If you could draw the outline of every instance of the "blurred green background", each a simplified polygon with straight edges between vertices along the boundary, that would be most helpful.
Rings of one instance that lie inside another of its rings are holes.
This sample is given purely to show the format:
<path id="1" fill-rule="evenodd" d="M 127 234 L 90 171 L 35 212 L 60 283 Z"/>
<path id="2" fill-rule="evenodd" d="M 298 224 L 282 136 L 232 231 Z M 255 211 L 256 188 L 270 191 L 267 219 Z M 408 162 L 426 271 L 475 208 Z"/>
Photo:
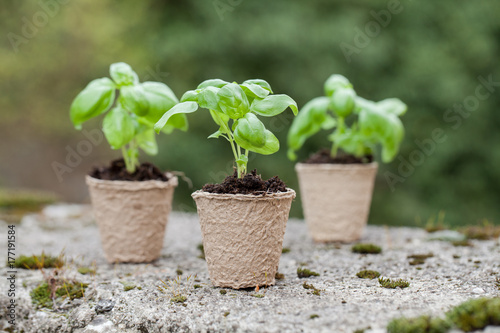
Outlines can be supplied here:
<path id="1" fill-rule="evenodd" d="M 251 78 L 261 78 L 270 82 L 275 92 L 291 95 L 301 105 L 323 93 L 322 84 L 331 73 L 341 73 L 350 79 L 359 95 L 373 100 L 396 96 L 408 104 L 410 110 L 403 118 L 407 133 L 399 157 L 406 160 L 419 148 L 414 140 L 427 140 L 435 128 L 442 128 L 447 138 L 433 149 L 414 170 L 391 190 L 385 176 L 388 171 L 398 176 L 399 160 L 380 166 L 369 223 L 397 225 L 414 225 L 417 217 L 424 221 L 442 210 L 446 212 L 446 222 L 452 225 L 470 224 L 485 218 L 497 223 L 500 219 L 500 130 L 500 89 L 499 85 L 464 118 L 453 111 L 454 105 L 472 101 L 481 77 L 500 83 L 500 2 L 495 0 L 473 1 L 458 0 L 418 1 L 330 0 L 291 1 L 279 0 L 190 0 L 138 1 L 43 0 L 39 1 L 3 1 L 0 20 L 3 37 L 0 47 L 0 186 L 54 190 L 66 201 L 84 202 L 89 200 L 83 176 L 96 164 L 103 165 L 120 155 L 104 142 L 97 146 L 58 181 L 52 162 L 66 163 L 67 147 L 74 150 L 86 136 L 72 128 L 68 115 L 71 100 L 92 79 L 109 75 L 108 68 L 112 62 L 125 61 L 134 68 L 142 81 L 151 80 L 167 83 L 179 97 L 205 79 L 216 78 L 238 82 Z M 231 170 L 231 152 L 225 140 L 205 140 L 216 129 L 206 111 L 190 116 L 190 131 L 160 137 L 160 154 L 154 158 L 146 157 L 164 169 L 184 171 L 198 190 L 204 183 L 219 181 Z M 276 155 L 255 157 L 249 165 L 267 178 L 278 174 L 291 188 L 298 188 L 294 164 L 286 159 L 286 135 L 292 116 L 288 112 L 265 124 L 280 138 L 282 148 Z M 182 182 L 175 195 L 175 210 L 196 210 L 188 186 Z M 326 135 L 319 135 L 305 145 L 300 156 L 301 160 L 327 144 Z M 300 198 L 294 202 L 291 216 L 302 217 Z M 102 118 L 86 124 L 85 129 L 100 128 Z"/>

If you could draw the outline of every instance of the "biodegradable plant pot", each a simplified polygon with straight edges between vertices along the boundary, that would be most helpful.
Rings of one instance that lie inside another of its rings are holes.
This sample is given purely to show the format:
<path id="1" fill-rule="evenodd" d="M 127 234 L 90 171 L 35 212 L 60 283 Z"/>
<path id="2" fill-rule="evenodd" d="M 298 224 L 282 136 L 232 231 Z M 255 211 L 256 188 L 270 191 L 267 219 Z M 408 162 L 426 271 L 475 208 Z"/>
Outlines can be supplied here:
<path id="1" fill-rule="evenodd" d="M 158 258 L 162 249 L 164 236 L 169 214 L 171 210 L 174 189 L 178 184 L 178 178 L 168 173 L 169 180 L 165 182 L 156 180 L 144 181 L 114 181 L 102 180 L 87 176 L 86 180 L 89 190 L 96 221 L 98 225 L 102 244 L 107 261 L 111 263 L 120 262 L 149 262 Z"/>
<path id="2" fill-rule="evenodd" d="M 296 195 L 291 188 L 286 192 L 267 194 L 263 196 L 236 194 L 218 194 L 201 191 L 194 192 L 192 196 L 196 202 L 199 215 L 206 261 L 211 281 L 214 286 L 237 289 L 268 285 L 273 285 L 275 281 L 275 275 L 278 269 L 286 226 L 292 201 Z"/>
<path id="3" fill-rule="evenodd" d="M 304 214 L 310 235 L 317 242 L 352 242 L 360 238 L 367 223 L 375 179 L 378 167 L 378 163 L 374 162 L 369 164 L 311 164 L 299 163 L 295 166 L 298 176 Z"/>

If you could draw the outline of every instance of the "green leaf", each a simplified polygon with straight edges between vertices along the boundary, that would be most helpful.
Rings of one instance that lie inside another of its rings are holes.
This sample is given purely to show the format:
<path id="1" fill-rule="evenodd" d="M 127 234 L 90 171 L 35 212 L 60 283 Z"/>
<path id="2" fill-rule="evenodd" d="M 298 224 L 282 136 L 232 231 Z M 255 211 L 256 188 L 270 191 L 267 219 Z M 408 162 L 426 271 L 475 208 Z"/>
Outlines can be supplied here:
<path id="1" fill-rule="evenodd" d="M 271 93 L 273 93 L 271 87 L 267 81 L 260 79 L 251 79 L 243 82 L 243 84 L 253 84 L 258 85 L 267 90 Z"/>
<path id="2" fill-rule="evenodd" d="M 199 92 L 197 101 L 199 106 L 202 108 L 208 109 L 210 110 L 221 111 L 219 106 L 218 91 L 221 89 L 210 86 Z"/>
<path id="3" fill-rule="evenodd" d="M 258 97 L 256 98 L 262 99 L 269 95 L 270 91 L 268 89 L 264 88 L 259 85 L 251 83 L 242 83 L 244 84 L 240 84 L 240 86 L 248 97 L 254 97 L 252 98 Z"/>
<path id="4" fill-rule="evenodd" d="M 154 126 L 155 132 L 159 133 L 161 129 L 165 126 L 170 118 L 174 115 L 179 114 L 183 114 L 195 112 L 198 108 L 198 104 L 195 102 L 183 102 L 178 104 L 177 104 L 164 114 L 161 118 Z"/>
<path id="5" fill-rule="evenodd" d="M 218 91 L 217 95 L 219 100 L 218 104 L 221 110 L 232 119 L 242 118 L 245 114 L 249 112 L 249 102 L 247 96 L 239 85 L 235 83 L 229 83 L 224 86 Z"/>
<path id="6" fill-rule="evenodd" d="M 198 95 L 200 91 L 198 90 L 190 90 L 186 92 L 185 92 L 181 98 L 180 102 L 193 101 L 197 102 L 198 100 Z"/>
<path id="7" fill-rule="evenodd" d="M 211 138 L 219 138 L 222 134 L 223 136 L 223 131 L 222 133 L 221 129 L 218 130 L 210 135 L 211 136 L 206 137 L 210 139 Z"/>
<path id="8" fill-rule="evenodd" d="M 226 127 L 230 118 L 229 117 L 229 116 L 221 112 L 213 110 L 209 110 L 212 117 L 214 121 L 217 125 L 222 126 L 226 125 Z"/>
<path id="9" fill-rule="evenodd" d="M 148 121 L 154 124 L 161 118 L 161 116 L 179 102 L 177 98 L 173 92 L 166 84 L 158 82 L 145 82 L 141 84 L 145 93 L 145 96 L 149 104 L 149 109 L 148 113 L 144 116 Z"/>
<path id="10" fill-rule="evenodd" d="M 240 155 L 238 159 L 236 161 L 237 164 L 241 166 L 247 165 L 248 161 L 248 157 L 247 156 L 242 154 L 243 155 Z"/>
<path id="11" fill-rule="evenodd" d="M 338 116 L 344 118 L 351 114 L 354 108 L 355 104 L 355 99 L 356 95 L 355 91 L 351 88 L 338 88 L 333 94 L 330 98 L 330 102 L 329 106 Z"/>
<path id="12" fill-rule="evenodd" d="M 229 82 L 219 79 L 210 79 L 204 81 L 198 85 L 197 89 L 203 89 L 209 87 L 221 88 L 222 87 L 228 84 L 229 84 Z"/>
<path id="13" fill-rule="evenodd" d="M 149 104 L 145 91 L 141 85 L 131 85 L 129 86 L 122 86 L 120 89 L 120 95 L 119 100 L 122 105 L 126 110 L 134 113 L 139 116 L 144 116 L 148 113 L 149 109 Z"/>
<path id="14" fill-rule="evenodd" d="M 189 128 L 187 118 L 185 114 L 176 114 L 172 116 L 171 116 L 166 124 L 161 131 L 162 132 L 166 134 L 170 134 L 171 133 L 176 129 L 186 132 Z M 151 125 L 153 127 L 154 125 L 155 124 Z"/>
<path id="15" fill-rule="evenodd" d="M 120 63 L 115 63 L 110 66 L 110 77 L 114 80 L 118 87 L 131 85 L 138 84 L 139 82 L 138 76 L 132 69 L 129 65 L 123 62 L 118 62 Z"/>
<path id="16" fill-rule="evenodd" d="M 247 113 L 244 118 L 239 119 L 237 124 L 234 130 L 234 136 L 236 143 L 245 149 L 251 150 L 255 148 L 263 147 L 266 142 L 266 130 L 264 125 L 255 115 L 251 113 Z"/>
<path id="17" fill-rule="evenodd" d="M 105 112 L 113 105 L 115 99 L 116 85 L 108 78 L 100 78 L 90 82 L 85 89 L 78 94 L 72 103 L 70 110 L 70 117 L 76 129 L 81 129 L 81 124 L 88 120 Z"/>
<path id="18" fill-rule="evenodd" d="M 119 106 L 114 108 L 108 113 L 104 119 L 103 124 L 103 130 L 104 134 L 112 149 L 119 149 L 130 142 L 134 137 L 135 133 L 136 123 L 128 113 Z"/>
<path id="19" fill-rule="evenodd" d="M 274 116 L 279 114 L 286 110 L 289 106 L 295 115 L 297 115 L 298 111 L 297 105 L 295 101 L 287 95 L 280 94 L 278 95 L 271 95 L 261 100 L 254 100 L 250 108 L 251 111 L 260 115 L 268 117 Z"/>
<path id="20" fill-rule="evenodd" d="M 352 88 L 352 84 L 350 83 L 348 79 L 343 76 L 338 74 L 334 74 L 329 77 L 326 81 L 324 85 L 324 88 L 326 96 L 330 97 L 337 89 L 342 88 Z"/>
<path id="21" fill-rule="evenodd" d="M 324 127 L 330 128 L 335 125 L 334 119 L 327 114 L 329 98 L 325 97 L 318 97 L 309 102 L 302 108 L 293 122 L 288 133 L 288 148 L 289 146 L 288 157 L 293 161 L 296 157 L 294 152 L 300 149 L 308 138 L 319 132 Z"/>
<path id="22" fill-rule="evenodd" d="M 137 134 L 135 138 L 138 145 L 143 151 L 149 155 L 156 155 L 158 152 L 158 146 L 156 140 L 155 133 L 153 129 L 147 129 Z"/>
<path id="23" fill-rule="evenodd" d="M 377 102 L 378 106 L 383 109 L 387 112 L 398 116 L 401 116 L 405 114 L 407 110 L 407 105 L 400 100 L 396 98 L 390 98 Z"/>
<path id="24" fill-rule="evenodd" d="M 273 133 L 266 129 L 265 132 L 265 136 L 266 138 L 264 146 L 260 147 L 254 147 L 247 149 L 250 151 L 264 155 L 269 155 L 275 153 L 279 151 L 280 145 L 279 141 L 275 136 Z"/>

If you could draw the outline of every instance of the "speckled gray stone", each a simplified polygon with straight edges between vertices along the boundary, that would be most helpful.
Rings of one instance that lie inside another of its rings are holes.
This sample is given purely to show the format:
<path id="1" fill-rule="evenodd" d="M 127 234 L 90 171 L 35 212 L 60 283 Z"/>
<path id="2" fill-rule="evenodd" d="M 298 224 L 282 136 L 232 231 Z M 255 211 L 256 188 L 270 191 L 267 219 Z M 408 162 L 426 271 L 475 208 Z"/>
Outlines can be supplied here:
<path id="1" fill-rule="evenodd" d="M 69 261 L 64 273 L 68 276 L 90 284 L 84 299 L 56 303 L 55 310 L 35 310 L 31 304 L 29 293 L 44 278 L 40 271 L 19 269 L 17 276 L 18 329 L 23 329 L 27 332 L 151 332 L 349 332 L 370 327 L 367 332 L 385 332 L 386 325 L 393 318 L 426 314 L 441 315 L 452 307 L 472 298 L 500 296 L 494 281 L 500 270 L 500 247 L 498 241 L 472 241 L 473 247 L 455 247 L 446 241 L 427 241 L 428 234 L 421 229 L 368 226 L 361 241 L 374 243 L 384 248 L 381 255 L 361 255 L 350 252 L 351 245 L 316 245 L 309 239 L 304 221 L 292 219 L 288 222 L 284 246 L 290 248 L 290 252 L 282 255 L 278 271 L 286 276 L 272 287 L 255 290 L 227 290 L 225 295 L 211 285 L 205 261 L 199 258 L 197 246 L 201 241 L 198 217 L 194 214 L 173 212 L 167 228 L 164 247 L 160 259 L 150 264 L 127 264 L 109 265 L 104 258 L 97 229 L 87 206 L 58 206 L 47 209 L 44 213 L 25 217 L 17 229 L 16 255 L 39 253 L 59 254 L 63 249 Z M 378 270 L 384 277 L 409 280 L 411 287 L 404 289 L 384 289 L 374 280 L 358 279 L 355 274 L 362 269 Z M 180 292 L 188 298 L 185 303 L 171 303 L 172 293 L 163 293 L 157 288 L 177 277 L 177 269 L 183 270 Z M 111 300 L 116 303 L 112 311 L 97 315 L 93 309 L 101 300 Z M 430 253 L 435 254 L 422 265 L 410 265 L 408 255 Z M 319 277 L 299 279 L 295 271 L 301 266 L 320 273 Z M 76 269 L 81 265 L 89 265 L 94 262 L 97 268 L 96 276 L 79 274 Z M 302 286 L 304 281 L 320 290 L 320 296 L 314 295 Z M 1 311 L 9 300 L 3 291 L 0 295 Z M 125 282 L 133 283 L 138 287 L 125 292 L 122 286 Z M 0 290 L 7 290 L 7 279 L 0 279 Z M 5 313 L 1 312 L 0 326 L 6 328 Z M 1 250 L 0 261 L 5 263 L 6 253 Z M 0 227 L 4 236 L 7 226 L 0 222 Z M 7 268 L 1 268 L 1 276 L 6 276 Z M 490 327 L 486 332 L 497 332 L 498 328 Z M 313 313 L 320 317 L 311 319 Z M 198 284 L 200 288 L 193 288 L 193 284 Z"/>

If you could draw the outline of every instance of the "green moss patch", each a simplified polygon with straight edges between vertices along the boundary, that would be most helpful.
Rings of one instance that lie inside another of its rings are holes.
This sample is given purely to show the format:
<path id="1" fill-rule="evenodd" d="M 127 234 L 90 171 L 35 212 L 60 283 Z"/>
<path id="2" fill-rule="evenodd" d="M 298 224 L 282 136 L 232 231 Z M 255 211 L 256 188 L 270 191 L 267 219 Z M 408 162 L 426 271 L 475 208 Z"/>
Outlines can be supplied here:
<path id="1" fill-rule="evenodd" d="M 316 272 L 312 271 L 308 269 L 302 268 L 298 267 L 300 268 L 297 268 L 297 276 L 300 278 L 307 278 L 313 276 L 320 276 L 320 274 Z"/>
<path id="2" fill-rule="evenodd" d="M 483 240 L 487 240 L 494 239 L 500 237 L 500 226 L 496 226 L 486 221 L 482 225 L 474 226 L 470 226 L 462 228 L 459 231 L 465 235 L 468 239 Z"/>
<path id="3" fill-rule="evenodd" d="M 72 300 L 74 299 L 83 297 L 85 290 L 88 286 L 88 284 L 75 282 L 76 283 L 64 282 L 63 281 L 62 285 L 55 287 L 55 291 L 51 290 L 47 282 L 43 282 L 30 292 L 31 299 L 33 304 L 38 308 L 44 307 L 47 308 L 53 308 L 53 301 L 51 295 L 55 298 L 64 298 L 68 297 Z"/>
<path id="4" fill-rule="evenodd" d="M 439 318 L 432 318 L 429 316 L 421 316 L 416 318 L 400 318 L 392 320 L 388 325 L 387 330 L 388 333 L 443 333 L 447 332 L 451 327 L 450 322 Z"/>
<path id="5" fill-rule="evenodd" d="M 200 243 L 197 245 L 197 249 L 201 252 L 200 253 L 198 256 L 198 258 L 205 260 L 205 256 L 204 247 L 202 243 Z"/>
<path id="6" fill-rule="evenodd" d="M 37 256 L 37 255 L 28 256 L 22 255 L 15 259 L 14 265 L 16 268 L 29 269 L 52 268 L 61 268 L 64 264 L 63 256 L 55 257 L 47 255 L 42 252 L 42 254 Z"/>
<path id="7" fill-rule="evenodd" d="M 78 270 L 79 273 L 83 275 L 85 275 L 89 274 L 94 275 L 96 274 L 96 270 L 95 268 L 85 267 L 79 267 Z"/>
<path id="8" fill-rule="evenodd" d="M 290 252 L 291 251 L 290 248 L 285 247 L 285 248 L 282 249 L 282 253 L 285 254 Z"/>
<path id="9" fill-rule="evenodd" d="M 135 289 L 137 287 L 136 284 L 135 284 L 131 282 L 124 281 L 120 281 L 120 282 L 123 286 L 123 290 L 125 291 L 129 291 Z"/>
<path id="10" fill-rule="evenodd" d="M 392 289 L 399 288 L 403 289 L 409 287 L 410 285 L 411 284 L 407 281 L 401 279 L 397 280 L 392 280 L 388 278 L 387 279 L 381 278 L 379 278 L 378 281 L 381 286 L 385 288 Z"/>
<path id="11" fill-rule="evenodd" d="M 482 329 L 490 325 L 500 325 L 500 298 L 480 298 L 467 301 L 457 306 L 448 312 L 446 316 L 455 326 L 464 331 L 468 332 Z"/>
<path id="12" fill-rule="evenodd" d="M 430 253 L 426 254 L 417 254 L 411 255 L 406 258 L 411 259 L 409 263 L 411 265 L 420 265 L 425 263 L 426 259 L 427 259 L 434 256 L 434 254 L 433 253 Z"/>
<path id="13" fill-rule="evenodd" d="M 285 279 L 285 275 L 281 273 L 277 272 L 275 275 L 275 279 L 277 280 L 281 280 Z"/>
<path id="14" fill-rule="evenodd" d="M 12 209 L 30 211 L 35 211 L 39 210 L 42 206 L 54 203 L 58 200 L 58 196 L 51 192 L 36 190 L 10 189 L 0 189 L 0 208 L 5 209 Z"/>
<path id="15" fill-rule="evenodd" d="M 355 275 L 359 278 L 368 279 L 372 279 L 376 278 L 380 276 L 380 273 L 376 271 L 370 270 L 363 270 L 359 272 Z"/>
<path id="16" fill-rule="evenodd" d="M 170 299 L 171 302 L 176 303 L 184 303 L 187 299 L 187 297 L 183 295 L 179 295 L 177 296 L 176 296 Z"/>
<path id="17" fill-rule="evenodd" d="M 368 254 L 378 254 L 382 252 L 382 248 L 378 246 L 370 243 L 358 243 L 360 244 L 355 244 L 351 249 L 353 253 Z"/>
<path id="18" fill-rule="evenodd" d="M 319 296 L 321 295 L 320 290 L 315 287 L 314 285 L 304 282 L 303 284 L 303 288 L 306 289 L 311 290 L 311 293 L 314 295 Z"/>

